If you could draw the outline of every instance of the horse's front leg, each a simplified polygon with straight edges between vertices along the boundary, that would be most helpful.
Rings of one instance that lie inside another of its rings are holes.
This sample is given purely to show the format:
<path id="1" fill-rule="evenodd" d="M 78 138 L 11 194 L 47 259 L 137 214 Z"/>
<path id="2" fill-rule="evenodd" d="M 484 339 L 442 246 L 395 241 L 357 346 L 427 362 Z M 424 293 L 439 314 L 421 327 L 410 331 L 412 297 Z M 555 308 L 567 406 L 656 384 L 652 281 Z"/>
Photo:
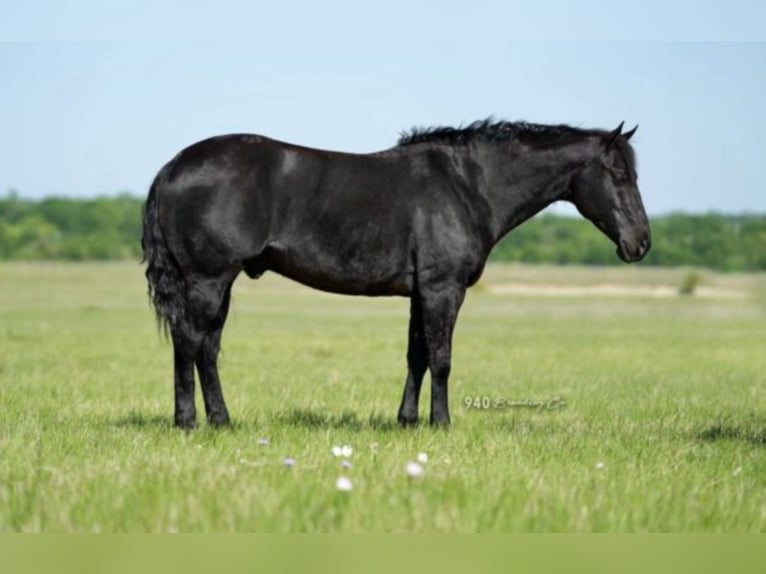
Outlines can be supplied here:
<path id="1" fill-rule="evenodd" d="M 431 374 L 431 403 L 430 424 L 435 425 L 450 425 L 450 419 L 448 401 L 448 383 L 451 367 L 451 349 L 452 337 L 459 310 L 465 295 L 465 286 L 456 283 L 439 283 L 421 288 L 421 299 L 423 315 L 423 328 L 428 354 L 428 364 Z"/>
<path id="2" fill-rule="evenodd" d="M 418 294 L 413 294 L 411 298 L 407 358 L 408 372 L 401 404 L 398 413 L 397 420 L 401 426 L 417 426 L 419 416 L 418 411 L 419 397 L 425 372 L 428 366 L 428 354 L 423 331 L 422 314 L 422 305 Z"/>

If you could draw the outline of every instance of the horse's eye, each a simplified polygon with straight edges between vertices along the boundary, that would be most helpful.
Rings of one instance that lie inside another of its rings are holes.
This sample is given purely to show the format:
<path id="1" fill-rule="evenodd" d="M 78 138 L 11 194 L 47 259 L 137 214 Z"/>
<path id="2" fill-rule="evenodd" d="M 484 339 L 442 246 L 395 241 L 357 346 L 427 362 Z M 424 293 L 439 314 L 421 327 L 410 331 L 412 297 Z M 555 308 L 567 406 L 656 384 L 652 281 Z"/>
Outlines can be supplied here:
<path id="1" fill-rule="evenodd" d="M 614 179 L 616 183 L 621 184 L 627 183 L 629 179 L 628 175 L 626 171 L 620 168 L 613 168 L 612 173 Z"/>

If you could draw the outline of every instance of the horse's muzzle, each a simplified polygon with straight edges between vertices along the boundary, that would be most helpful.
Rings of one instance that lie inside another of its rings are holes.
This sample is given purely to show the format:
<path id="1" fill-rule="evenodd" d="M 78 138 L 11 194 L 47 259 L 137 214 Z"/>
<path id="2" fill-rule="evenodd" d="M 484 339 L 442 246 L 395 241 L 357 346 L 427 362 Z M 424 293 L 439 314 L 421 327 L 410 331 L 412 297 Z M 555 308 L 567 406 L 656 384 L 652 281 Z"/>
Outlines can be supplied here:
<path id="1" fill-rule="evenodd" d="M 617 253 L 621 260 L 627 263 L 630 263 L 640 261 L 647 254 L 651 246 L 651 240 L 647 237 L 640 240 L 632 246 L 625 239 L 621 239 L 618 246 Z"/>

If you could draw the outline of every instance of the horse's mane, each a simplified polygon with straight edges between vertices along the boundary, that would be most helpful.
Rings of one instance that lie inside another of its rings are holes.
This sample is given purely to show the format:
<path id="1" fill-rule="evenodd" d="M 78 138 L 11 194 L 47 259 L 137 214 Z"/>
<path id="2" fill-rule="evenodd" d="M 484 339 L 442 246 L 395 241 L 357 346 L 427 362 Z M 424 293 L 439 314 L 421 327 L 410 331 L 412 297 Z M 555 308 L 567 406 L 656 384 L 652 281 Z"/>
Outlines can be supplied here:
<path id="1" fill-rule="evenodd" d="M 475 121 L 465 126 L 452 127 L 442 126 L 424 128 L 419 126 L 401 134 L 396 146 L 404 146 L 428 142 L 452 144 L 465 144 L 476 140 L 487 141 L 501 141 L 522 140 L 526 143 L 533 144 L 562 145 L 582 136 L 594 133 L 594 130 L 584 130 L 566 125 L 548 125 L 523 122 L 495 121 L 491 118 Z"/>

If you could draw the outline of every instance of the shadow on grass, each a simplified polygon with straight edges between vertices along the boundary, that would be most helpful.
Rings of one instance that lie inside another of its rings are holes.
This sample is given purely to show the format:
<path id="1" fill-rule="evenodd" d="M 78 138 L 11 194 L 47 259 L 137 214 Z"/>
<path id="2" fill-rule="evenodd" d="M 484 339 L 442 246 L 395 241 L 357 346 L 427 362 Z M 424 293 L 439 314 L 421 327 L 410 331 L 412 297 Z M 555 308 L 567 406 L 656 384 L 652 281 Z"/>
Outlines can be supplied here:
<path id="1" fill-rule="evenodd" d="M 329 413 L 318 410 L 294 408 L 286 411 L 279 411 L 264 418 L 270 419 L 277 424 L 308 429 L 343 429 L 355 431 L 372 430 L 378 432 L 394 432 L 401 429 L 394 418 L 382 415 L 374 412 L 365 418 L 351 411 L 345 411 L 341 413 Z M 172 417 L 164 415 L 131 412 L 124 416 L 110 422 L 118 428 L 132 428 L 140 430 L 181 430 L 174 427 Z M 231 426 L 219 427 L 213 427 L 207 424 L 203 415 L 199 418 L 198 423 L 194 430 L 210 429 L 219 432 L 233 431 L 238 432 L 255 432 L 269 423 L 265 420 L 233 420 Z"/>
<path id="2" fill-rule="evenodd" d="M 148 414 L 136 412 L 132 412 L 124 416 L 119 418 L 114 421 L 114 425 L 119 428 L 156 429 L 168 430 L 173 428 L 172 418 L 166 415 Z"/>
<path id="3" fill-rule="evenodd" d="M 707 442 L 730 441 L 738 441 L 747 442 L 759 446 L 766 446 L 766 421 L 761 417 L 752 417 L 751 419 L 739 422 L 729 419 L 723 419 L 702 429 L 695 437 L 699 440 Z"/>
<path id="4" fill-rule="evenodd" d="M 311 409 L 299 409 L 295 408 L 284 412 L 279 412 L 274 415 L 275 422 L 289 426 L 299 427 L 309 429 L 343 429 L 356 431 L 371 430 L 382 432 L 391 432 L 401 430 L 395 419 L 374 412 L 365 419 L 359 417 L 355 412 L 345 411 L 339 414 L 328 413 Z"/>

